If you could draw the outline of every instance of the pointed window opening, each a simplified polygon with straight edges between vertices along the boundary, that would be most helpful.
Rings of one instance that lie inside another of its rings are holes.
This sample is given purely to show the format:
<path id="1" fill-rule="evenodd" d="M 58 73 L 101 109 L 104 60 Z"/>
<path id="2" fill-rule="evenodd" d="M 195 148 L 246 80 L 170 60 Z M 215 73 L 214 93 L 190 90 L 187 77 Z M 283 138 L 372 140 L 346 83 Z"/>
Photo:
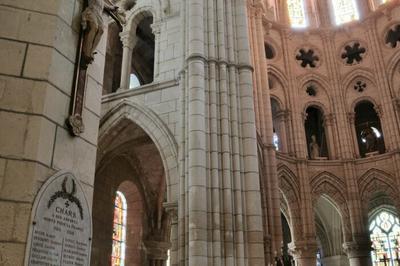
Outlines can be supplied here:
<path id="1" fill-rule="evenodd" d="M 305 14 L 305 10 L 304 1 L 302 0 L 288 0 L 287 2 L 288 10 L 291 26 L 297 28 L 303 28 L 307 26 L 307 22 Z"/>
<path id="2" fill-rule="evenodd" d="M 398 261 L 400 260 L 400 227 L 399 218 L 394 215 L 386 210 L 382 210 L 376 215 L 370 223 L 369 228 L 370 233 L 370 237 L 372 244 L 372 250 L 371 254 L 373 263 L 374 266 L 383 265 L 389 265 L 391 266 L 398 265 Z"/>
<path id="3" fill-rule="evenodd" d="M 117 191 L 114 204 L 114 209 L 113 232 L 113 240 L 112 251 L 111 266 L 124 266 L 125 260 L 126 235 L 126 222 L 127 206 L 125 196 L 121 192 Z"/>
<path id="4" fill-rule="evenodd" d="M 332 4 L 334 12 L 335 20 L 336 25 L 340 25 L 354 20 L 358 20 L 359 16 L 356 4 L 354 0 L 332 0 Z"/>

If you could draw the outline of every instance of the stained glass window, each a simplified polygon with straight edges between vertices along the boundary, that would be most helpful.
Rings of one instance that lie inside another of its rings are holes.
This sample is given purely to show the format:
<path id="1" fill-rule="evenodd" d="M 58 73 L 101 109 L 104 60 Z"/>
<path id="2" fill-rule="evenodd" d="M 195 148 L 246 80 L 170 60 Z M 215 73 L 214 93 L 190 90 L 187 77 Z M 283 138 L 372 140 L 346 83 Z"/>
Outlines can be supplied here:
<path id="1" fill-rule="evenodd" d="M 112 253 L 111 266 L 124 266 L 125 255 L 126 223 L 126 213 L 127 209 L 126 200 L 124 196 L 121 192 L 117 191 L 115 201 L 114 209 L 113 232 L 113 238 Z"/>
<path id="2" fill-rule="evenodd" d="M 359 19 L 359 16 L 355 0 L 332 0 L 333 10 L 334 8 L 335 20 L 336 24 L 338 25 L 355 20 Z"/>
<path id="3" fill-rule="evenodd" d="M 303 0 L 287 0 L 287 3 L 290 20 L 292 27 L 305 27 L 307 26 L 307 22 L 306 20 L 304 4 Z"/>
<path id="4" fill-rule="evenodd" d="M 400 259 L 400 225 L 398 217 L 396 217 L 391 213 L 387 211 L 381 211 L 376 215 L 374 219 L 370 224 L 369 231 L 370 229 L 370 238 L 372 242 L 372 247 L 373 249 L 371 253 L 373 264 L 375 266 L 392 266 L 399 265 Z"/>

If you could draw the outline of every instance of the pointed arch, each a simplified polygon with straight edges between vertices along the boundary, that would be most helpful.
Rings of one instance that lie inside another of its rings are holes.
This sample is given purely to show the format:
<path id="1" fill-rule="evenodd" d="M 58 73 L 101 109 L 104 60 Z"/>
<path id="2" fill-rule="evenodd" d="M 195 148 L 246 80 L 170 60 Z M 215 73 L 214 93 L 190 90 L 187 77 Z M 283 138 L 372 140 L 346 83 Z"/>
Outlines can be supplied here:
<path id="1" fill-rule="evenodd" d="M 289 212 L 293 238 L 292 241 L 295 241 L 302 238 L 303 232 L 301 218 L 300 199 L 300 195 L 299 184 L 297 178 L 294 174 L 286 165 L 281 164 L 278 165 L 278 169 L 279 187 L 282 194 L 286 202 L 285 202 L 288 208 L 288 212 Z"/>
<path id="2" fill-rule="evenodd" d="M 128 100 L 123 100 L 106 113 L 102 118 L 100 122 L 99 139 L 99 150 L 102 150 L 110 141 L 114 139 L 117 132 L 125 127 L 130 123 L 133 123 L 140 127 L 152 140 L 159 151 L 165 171 L 167 186 L 167 197 L 169 202 L 177 202 L 178 198 L 177 193 L 171 193 L 174 191 L 179 191 L 178 186 L 179 182 L 178 178 L 177 159 L 178 153 L 177 144 L 173 135 L 161 119 L 150 109 L 146 107 Z M 99 154 L 98 161 L 101 161 L 101 154 Z"/>
<path id="3" fill-rule="evenodd" d="M 352 71 L 346 75 L 343 79 L 342 83 L 344 88 L 349 88 L 354 81 L 359 78 L 368 80 L 369 82 L 375 86 L 376 86 L 375 81 L 374 83 L 375 78 L 374 75 L 369 69 L 360 67 L 360 68 L 357 69 Z"/>
<path id="4" fill-rule="evenodd" d="M 327 94 L 327 90 L 331 91 L 331 86 L 327 78 L 324 76 L 314 73 L 308 73 L 306 74 L 301 76 L 298 81 L 299 87 L 302 88 L 306 86 L 308 84 L 306 83 L 314 82 L 321 86 L 321 88 L 325 88 L 324 89 Z"/>
<path id="5" fill-rule="evenodd" d="M 157 21 L 159 17 L 159 16 L 153 6 L 149 5 L 146 5 L 138 7 L 135 6 L 132 11 L 128 14 L 127 18 L 127 22 L 125 27 L 123 31 L 127 31 L 134 35 L 135 35 L 136 29 L 141 20 L 147 17 L 153 17 L 153 21 Z"/>
<path id="6" fill-rule="evenodd" d="M 288 81 L 284 73 L 277 67 L 271 64 L 268 64 L 267 69 L 268 74 L 272 74 L 282 85 L 284 87 L 288 87 Z"/>
<path id="7" fill-rule="evenodd" d="M 368 206 L 374 196 L 378 193 L 383 193 L 389 197 L 392 201 L 397 209 L 397 211 L 400 210 L 400 202 L 399 189 L 395 186 L 396 182 L 395 178 L 387 172 L 374 168 L 367 171 L 362 175 L 358 178 L 359 189 L 364 208 L 367 212 Z"/>
<path id="8" fill-rule="evenodd" d="M 351 241 L 351 229 L 350 214 L 349 209 L 347 204 L 347 200 L 346 191 L 347 191 L 345 182 L 342 179 L 331 173 L 326 171 L 324 171 L 311 178 L 310 183 L 311 188 L 314 200 L 314 202 L 321 196 L 327 197 L 331 202 L 338 210 L 341 216 L 342 220 L 343 230 L 343 234 L 345 241 Z"/>

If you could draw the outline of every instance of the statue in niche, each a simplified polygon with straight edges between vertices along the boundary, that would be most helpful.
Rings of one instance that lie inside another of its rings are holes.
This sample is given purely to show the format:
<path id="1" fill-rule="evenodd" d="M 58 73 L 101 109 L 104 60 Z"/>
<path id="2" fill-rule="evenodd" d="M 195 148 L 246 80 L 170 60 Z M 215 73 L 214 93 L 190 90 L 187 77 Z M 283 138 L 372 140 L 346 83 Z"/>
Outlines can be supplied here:
<path id="1" fill-rule="evenodd" d="M 366 147 L 366 151 L 367 153 L 376 151 L 377 149 L 377 138 L 374 132 L 371 127 L 369 127 L 362 131 L 362 136 L 365 140 Z"/>
<path id="2" fill-rule="evenodd" d="M 118 6 L 110 2 L 110 0 L 88 0 L 88 5 L 82 13 L 82 19 L 81 24 L 84 31 L 84 38 L 83 49 L 82 54 L 83 60 L 86 64 L 90 64 L 93 60 L 96 48 L 99 43 L 104 31 L 104 22 L 102 16 L 103 11 L 105 11 L 113 17 L 121 22 L 121 24 L 125 24 L 125 14 L 123 10 L 120 10 Z"/>
<path id="3" fill-rule="evenodd" d="M 320 157 L 320 148 L 317 142 L 315 134 L 311 136 L 310 151 L 310 155 L 311 159 L 318 159 L 316 158 Z"/>

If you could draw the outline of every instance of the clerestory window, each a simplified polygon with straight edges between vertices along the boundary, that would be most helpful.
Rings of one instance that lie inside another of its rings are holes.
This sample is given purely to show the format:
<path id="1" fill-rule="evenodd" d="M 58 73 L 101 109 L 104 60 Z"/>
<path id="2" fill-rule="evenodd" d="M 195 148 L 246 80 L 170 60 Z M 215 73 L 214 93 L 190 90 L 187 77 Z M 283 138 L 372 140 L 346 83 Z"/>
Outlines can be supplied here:
<path id="1" fill-rule="evenodd" d="M 302 0 L 287 0 L 288 11 L 291 25 L 293 27 L 301 28 L 307 26 L 307 22 L 305 12 L 305 8 L 304 1 Z"/>
<path id="2" fill-rule="evenodd" d="M 356 4 L 355 0 L 332 0 L 332 6 L 334 11 L 335 23 L 338 25 L 346 23 L 354 20 L 358 20 L 359 19 L 359 15 Z"/>

